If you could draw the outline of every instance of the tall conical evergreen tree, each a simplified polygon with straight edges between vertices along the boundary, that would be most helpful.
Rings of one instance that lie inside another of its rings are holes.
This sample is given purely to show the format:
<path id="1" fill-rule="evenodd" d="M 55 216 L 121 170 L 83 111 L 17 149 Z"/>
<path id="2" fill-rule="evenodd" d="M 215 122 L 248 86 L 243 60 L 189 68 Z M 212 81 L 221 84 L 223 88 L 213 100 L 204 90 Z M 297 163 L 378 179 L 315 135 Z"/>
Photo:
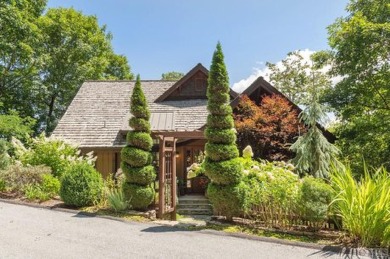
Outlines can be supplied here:
<path id="1" fill-rule="evenodd" d="M 121 152 L 121 158 L 122 160 L 121 167 L 126 179 L 123 185 L 123 192 L 132 209 L 144 209 L 154 201 L 154 190 L 151 186 L 151 184 L 156 178 L 155 170 L 152 164 L 152 157 L 151 150 L 153 143 L 150 133 L 150 125 L 149 121 L 150 115 L 146 99 L 141 87 L 140 77 L 138 74 L 132 94 L 130 111 L 133 116 L 129 119 L 129 124 L 133 130 L 127 133 L 127 146 L 124 147 Z"/>
<path id="2" fill-rule="evenodd" d="M 243 168 L 238 158 L 239 154 L 236 144 L 236 135 L 230 102 L 230 97 L 229 93 L 230 89 L 228 76 L 220 43 L 219 42 L 213 55 L 212 62 L 209 74 L 207 93 L 209 114 L 207 120 L 207 126 L 205 131 L 205 135 L 207 139 L 206 150 L 205 170 L 207 175 L 211 180 L 207 192 L 209 198 L 213 205 L 215 211 L 224 215 L 229 219 L 241 212 L 243 201 L 243 189 L 241 184 L 242 172 Z"/>

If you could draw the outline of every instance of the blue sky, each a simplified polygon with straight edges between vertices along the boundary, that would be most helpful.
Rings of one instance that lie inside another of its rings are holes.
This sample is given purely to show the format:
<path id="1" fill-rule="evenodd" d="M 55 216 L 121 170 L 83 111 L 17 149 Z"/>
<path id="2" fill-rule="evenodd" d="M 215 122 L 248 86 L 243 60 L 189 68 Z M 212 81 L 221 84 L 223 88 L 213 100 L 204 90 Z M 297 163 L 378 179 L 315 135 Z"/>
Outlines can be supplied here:
<path id="1" fill-rule="evenodd" d="M 116 53 L 126 55 L 133 72 L 140 73 L 142 79 L 160 79 L 162 73 L 170 71 L 187 72 L 198 63 L 202 63 L 205 67 L 209 68 L 213 51 L 218 40 L 222 45 L 231 85 L 252 75 L 256 69 L 261 69 L 266 61 L 277 62 L 284 58 L 289 51 L 307 49 L 315 51 L 329 48 L 327 42 L 327 26 L 334 22 L 337 17 L 344 16 L 347 0 L 225 0 L 130 0 L 48 0 L 48 7 L 72 7 L 89 15 L 96 15 L 101 25 L 106 24 L 107 28 L 113 35 L 113 46 Z"/>

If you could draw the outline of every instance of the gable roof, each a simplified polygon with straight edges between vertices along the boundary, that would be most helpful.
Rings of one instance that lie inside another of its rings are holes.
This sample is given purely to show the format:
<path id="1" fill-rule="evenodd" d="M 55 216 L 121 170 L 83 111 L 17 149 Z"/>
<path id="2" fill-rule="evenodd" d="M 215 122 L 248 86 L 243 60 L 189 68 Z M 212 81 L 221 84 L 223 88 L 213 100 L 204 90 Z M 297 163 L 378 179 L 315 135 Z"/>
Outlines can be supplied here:
<path id="1" fill-rule="evenodd" d="M 124 134 L 131 129 L 128 123 L 130 116 L 130 97 L 136 81 L 86 81 L 81 87 L 51 136 L 63 138 L 82 147 L 108 147 L 121 146 L 125 144 Z M 151 128 L 154 133 L 165 131 L 182 132 L 193 131 L 203 131 L 208 114 L 207 107 L 207 99 L 166 100 L 170 94 L 199 71 L 208 75 L 208 70 L 199 63 L 179 81 L 147 80 L 142 80 L 141 84 L 151 112 Z M 250 95 L 259 91 L 269 94 L 277 94 L 285 96 L 260 76 L 242 94 Z M 231 107 L 237 107 L 241 96 L 231 89 L 230 94 L 232 98 Z M 334 139 L 333 135 L 322 128 L 325 135 L 328 139 Z M 287 98 L 286 98 L 292 106 L 300 112 L 302 110 Z"/>
<path id="2" fill-rule="evenodd" d="M 302 109 L 283 94 L 268 82 L 262 77 L 259 77 L 247 88 L 231 102 L 231 103 L 232 108 L 234 108 L 239 104 L 240 98 L 243 95 L 247 95 L 248 97 L 255 93 L 256 91 L 263 92 L 265 92 L 262 94 L 266 94 L 270 95 L 274 94 L 282 96 L 288 101 L 289 105 L 293 107 L 298 113 L 298 114 L 302 112 Z M 336 138 L 332 133 L 326 130 L 323 126 L 318 123 L 317 124 L 317 125 L 323 133 L 329 142 L 334 143 L 336 139 Z M 252 101 L 256 101 L 258 100 L 254 100 Z"/>
<path id="3" fill-rule="evenodd" d="M 119 146 L 124 144 L 123 134 L 120 132 L 131 130 L 127 123 L 130 116 L 130 97 L 136 81 L 87 81 L 81 87 L 70 105 L 58 124 L 52 135 L 55 137 L 61 137 L 82 147 L 106 147 Z M 175 83 L 174 81 L 148 80 L 142 80 L 141 84 L 147 100 L 152 116 L 151 121 L 155 131 L 165 130 L 176 131 L 195 131 L 205 124 L 207 115 L 207 100 L 201 100 L 169 101 L 157 103 L 155 101 L 158 97 Z M 169 122 L 161 123 L 164 116 L 169 119 Z"/>
<path id="4" fill-rule="evenodd" d="M 202 72 L 206 77 L 207 79 L 209 71 L 200 63 L 199 63 L 193 68 L 184 76 L 174 84 L 166 91 L 159 97 L 156 100 L 156 102 L 160 102 L 164 101 L 173 93 L 180 87 L 183 85 L 194 76 L 199 72 Z M 230 89 L 230 95 L 233 100 L 235 98 L 239 95 L 234 90 Z M 205 98 L 206 100 L 206 95 Z"/>

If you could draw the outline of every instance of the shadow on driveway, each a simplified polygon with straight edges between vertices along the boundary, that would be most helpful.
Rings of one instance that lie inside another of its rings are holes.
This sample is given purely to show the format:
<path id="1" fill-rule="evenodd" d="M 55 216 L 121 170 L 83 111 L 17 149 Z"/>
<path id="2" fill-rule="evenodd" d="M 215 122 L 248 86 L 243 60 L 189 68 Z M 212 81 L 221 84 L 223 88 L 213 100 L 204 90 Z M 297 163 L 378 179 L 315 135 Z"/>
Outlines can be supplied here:
<path id="1" fill-rule="evenodd" d="M 151 226 L 153 227 L 146 228 L 142 230 L 141 231 L 141 232 L 156 233 L 177 232 L 188 232 L 193 231 L 185 228 L 173 226 Z"/>
<path id="2" fill-rule="evenodd" d="M 350 248 L 346 248 L 331 246 L 325 246 L 322 250 L 313 253 L 308 256 L 312 256 L 316 258 L 319 256 L 324 257 L 328 257 L 332 256 L 337 255 L 341 258 L 349 259 L 366 257 L 365 258 L 381 259 L 388 258 L 389 258 L 389 253 L 385 250 L 387 249 L 368 249 Z"/>

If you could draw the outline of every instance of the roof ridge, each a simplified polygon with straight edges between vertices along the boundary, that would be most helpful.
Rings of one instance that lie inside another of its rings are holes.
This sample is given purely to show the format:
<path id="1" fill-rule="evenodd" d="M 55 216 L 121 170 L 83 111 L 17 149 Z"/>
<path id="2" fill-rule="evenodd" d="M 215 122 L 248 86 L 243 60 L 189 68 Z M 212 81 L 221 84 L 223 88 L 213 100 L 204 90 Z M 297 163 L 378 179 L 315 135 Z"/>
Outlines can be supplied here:
<path id="1" fill-rule="evenodd" d="M 136 80 L 111 80 L 107 79 L 109 80 L 86 80 L 83 82 L 136 82 Z M 179 80 L 167 80 L 155 79 L 152 79 L 148 80 L 141 80 L 141 82 L 175 82 Z"/>

